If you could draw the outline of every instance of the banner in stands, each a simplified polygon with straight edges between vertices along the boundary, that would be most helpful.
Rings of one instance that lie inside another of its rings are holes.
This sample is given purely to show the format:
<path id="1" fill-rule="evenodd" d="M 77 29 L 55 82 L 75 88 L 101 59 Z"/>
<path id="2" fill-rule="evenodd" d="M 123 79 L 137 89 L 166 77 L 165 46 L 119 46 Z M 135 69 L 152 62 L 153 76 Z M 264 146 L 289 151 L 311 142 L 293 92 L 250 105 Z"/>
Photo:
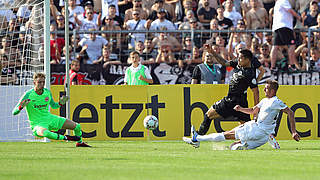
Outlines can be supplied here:
<path id="1" fill-rule="evenodd" d="M 99 85 L 85 86 L 71 86 L 71 99 L 70 103 L 71 119 L 81 123 L 86 140 L 180 140 L 184 136 L 190 136 L 190 129 L 191 125 L 199 126 L 203 119 L 203 115 L 213 103 L 219 100 L 227 94 L 228 85 L 180 85 L 127 86 L 103 86 Z M 319 86 L 289 86 L 285 85 L 280 87 L 277 95 L 281 99 L 295 112 L 296 126 L 303 139 L 320 139 L 320 119 L 319 115 L 320 103 L 317 101 L 320 99 Z M 291 139 L 290 129 L 286 114 L 280 114 L 277 120 L 276 134 L 278 139 Z M 239 124 L 237 119 L 232 118 L 230 119 L 217 120 L 212 123 L 209 133 L 230 130 Z M 146 130 L 143 125 L 143 118 L 151 113 L 159 118 L 159 125 L 158 129 L 151 131 Z M 59 96 L 63 94 L 63 86 L 51 86 L 54 99 L 57 100 Z M 65 115 L 65 111 L 63 107 L 59 109 L 52 109 L 52 112 L 59 115 Z M 249 106 L 253 107 L 253 96 L 251 90 L 248 91 Z M 264 97 L 263 89 L 264 85 L 260 85 L 260 98 Z"/>
<path id="2" fill-rule="evenodd" d="M 155 84 L 191 84 L 192 73 L 195 65 L 187 65 L 183 68 L 179 68 L 177 64 L 170 64 L 163 63 L 157 64 L 148 65 Z M 114 85 L 123 84 L 124 77 L 125 71 L 128 65 L 110 65 L 103 69 L 101 65 L 83 65 L 81 68 L 81 74 L 85 76 L 88 81 L 90 81 L 94 85 Z M 289 73 L 281 72 L 277 76 L 272 75 L 270 70 L 266 68 L 266 72 L 263 78 L 260 82 L 260 84 L 264 84 L 267 79 L 274 79 L 278 81 L 281 85 L 320 85 L 320 73 L 318 72 Z M 65 65 L 51 65 L 51 84 L 55 85 L 59 85 L 63 84 L 65 73 Z M 228 83 L 231 75 L 233 71 L 226 73 L 226 83 Z"/>

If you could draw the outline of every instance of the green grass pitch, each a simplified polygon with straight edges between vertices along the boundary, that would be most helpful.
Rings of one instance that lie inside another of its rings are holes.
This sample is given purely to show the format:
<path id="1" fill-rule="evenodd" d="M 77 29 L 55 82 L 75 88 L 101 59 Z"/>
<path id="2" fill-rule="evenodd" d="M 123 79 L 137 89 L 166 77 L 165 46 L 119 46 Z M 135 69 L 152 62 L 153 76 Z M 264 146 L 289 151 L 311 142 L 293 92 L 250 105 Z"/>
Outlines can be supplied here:
<path id="1" fill-rule="evenodd" d="M 200 148 L 196 149 L 181 141 L 91 141 L 88 143 L 94 147 L 90 148 L 75 148 L 73 142 L 52 142 L 48 143 L 34 142 L 0 142 L 0 180 L 12 179 L 31 180 L 40 179 L 78 179 L 99 180 L 99 179 L 132 180 L 141 180 L 145 179 L 164 180 L 170 179 L 179 180 L 185 180 L 190 179 L 194 180 L 237 179 L 241 179 L 245 180 L 254 179 L 258 180 L 283 179 L 293 180 L 297 179 L 301 180 L 320 179 L 320 141 L 316 140 L 303 140 L 298 142 L 292 141 L 280 141 L 281 150 L 274 150 L 267 144 L 255 150 L 241 151 L 222 150 L 232 141 L 221 142 L 223 143 L 202 142 Z"/>

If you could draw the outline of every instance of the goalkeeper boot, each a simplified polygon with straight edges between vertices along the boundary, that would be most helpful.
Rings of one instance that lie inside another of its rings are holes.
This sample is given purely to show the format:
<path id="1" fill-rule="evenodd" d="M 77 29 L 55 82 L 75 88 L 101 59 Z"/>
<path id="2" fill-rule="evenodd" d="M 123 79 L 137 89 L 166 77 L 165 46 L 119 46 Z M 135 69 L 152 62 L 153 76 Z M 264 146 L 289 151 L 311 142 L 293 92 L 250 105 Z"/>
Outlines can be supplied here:
<path id="1" fill-rule="evenodd" d="M 70 141 L 80 141 L 81 139 L 81 137 L 79 136 L 75 136 L 65 135 L 65 140 Z"/>
<path id="2" fill-rule="evenodd" d="M 268 140 L 269 144 L 271 145 L 273 149 L 280 149 L 280 145 L 279 144 L 275 138 L 276 137 L 272 134 L 270 134 Z"/>
<path id="3" fill-rule="evenodd" d="M 77 142 L 76 145 L 76 147 L 91 147 L 91 146 L 84 142 L 80 142 L 82 143 Z"/>

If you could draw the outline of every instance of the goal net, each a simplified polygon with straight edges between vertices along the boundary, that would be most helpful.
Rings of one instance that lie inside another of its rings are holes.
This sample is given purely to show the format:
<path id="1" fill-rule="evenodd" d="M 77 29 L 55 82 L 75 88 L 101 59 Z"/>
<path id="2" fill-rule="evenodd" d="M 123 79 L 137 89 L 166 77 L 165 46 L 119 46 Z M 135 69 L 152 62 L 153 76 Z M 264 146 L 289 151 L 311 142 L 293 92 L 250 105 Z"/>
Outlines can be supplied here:
<path id="1" fill-rule="evenodd" d="M 0 37 L 1 41 L 0 58 L 1 65 L 0 94 L 0 141 L 36 141 L 32 134 L 26 113 L 24 110 L 18 116 L 13 116 L 11 112 L 21 96 L 23 95 L 25 91 L 31 88 L 33 84 L 32 77 L 35 72 L 44 72 L 44 0 L 0 0 Z"/>

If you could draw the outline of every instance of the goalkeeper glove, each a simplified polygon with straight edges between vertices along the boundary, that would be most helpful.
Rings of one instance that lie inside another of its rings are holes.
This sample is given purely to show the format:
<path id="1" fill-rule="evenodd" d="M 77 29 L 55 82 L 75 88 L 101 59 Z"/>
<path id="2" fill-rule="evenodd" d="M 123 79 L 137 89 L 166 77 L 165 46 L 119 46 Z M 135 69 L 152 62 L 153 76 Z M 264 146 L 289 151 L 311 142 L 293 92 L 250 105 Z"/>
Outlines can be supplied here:
<path id="1" fill-rule="evenodd" d="M 67 96 L 62 96 L 60 99 L 59 105 L 64 105 L 69 99 L 69 97 Z"/>
<path id="2" fill-rule="evenodd" d="M 26 99 L 24 100 L 20 103 L 19 109 L 20 111 L 26 106 L 28 106 L 26 105 L 30 103 L 30 99 Z"/>

